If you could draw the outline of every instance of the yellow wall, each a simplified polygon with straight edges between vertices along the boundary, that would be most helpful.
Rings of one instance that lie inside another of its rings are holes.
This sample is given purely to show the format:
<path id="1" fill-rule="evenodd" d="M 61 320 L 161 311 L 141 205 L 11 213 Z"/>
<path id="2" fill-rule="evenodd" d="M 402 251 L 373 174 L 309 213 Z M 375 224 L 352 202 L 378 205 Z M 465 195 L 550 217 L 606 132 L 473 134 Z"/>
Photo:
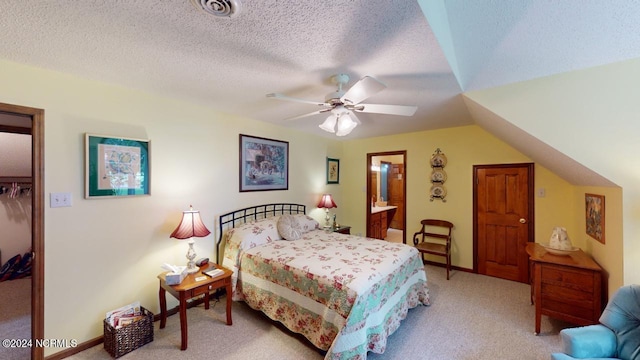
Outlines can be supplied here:
<path id="1" fill-rule="evenodd" d="M 603 246 L 593 245 L 594 257 L 606 266 L 610 276 L 609 289 L 614 289 L 624 284 L 640 283 L 640 188 L 640 143 L 637 138 L 640 130 L 637 76 L 632 76 L 640 72 L 640 59 L 633 59 L 623 62 L 574 71 L 465 94 L 470 99 L 534 137 L 549 145 L 620 187 L 594 189 L 606 195 L 607 236 L 614 239 Z M 576 206 L 581 209 L 585 188 L 576 193 Z M 621 224 L 621 230 L 614 224 Z"/>
<path id="2" fill-rule="evenodd" d="M 552 234 L 553 228 L 557 226 L 566 228 L 569 237 L 574 245 L 582 248 L 585 246 L 577 235 L 581 229 L 579 227 L 578 217 L 582 212 L 577 212 L 574 207 L 575 201 L 575 187 L 557 176 L 542 166 L 535 166 L 535 186 L 536 190 L 535 199 L 536 242 L 541 243 L 548 243 Z M 540 197 L 537 192 L 543 188 L 546 196 Z"/>
<path id="3" fill-rule="evenodd" d="M 182 212 L 191 204 L 200 211 L 205 224 L 214 233 L 196 240 L 195 248 L 199 257 L 215 258 L 216 223 L 218 215 L 235 209 L 262 203 L 287 201 L 306 204 L 310 215 L 321 221 L 324 213 L 315 207 L 322 193 L 331 191 L 337 203 L 343 203 L 339 185 L 326 185 L 326 156 L 341 158 L 341 144 L 333 139 L 324 139 L 264 123 L 217 112 L 193 104 L 162 98 L 128 89 L 84 80 L 67 75 L 0 61 L 0 102 L 44 109 L 45 147 L 45 338 L 72 339 L 83 342 L 102 335 L 102 322 L 105 312 L 136 300 L 154 313 L 159 312 L 157 275 L 163 262 L 185 264 L 186 242 L 168 238 L 179 222 Z M 129 198 L 84 200 L 84 134 L 88 133 L 151 139 L 151 196 Z M 240 133 L 289 141 L 290 168 L 289 191 L 238 193 L 238 145 Z M 73 207 L 49 208 L 50 192 L 71 192 Z M 45 355 L 62 350 L 46 348 Z M 169 307 L 178 303 L 170 298 Z"/>
<path id="4" fill-rule="evenodd" d="M 548 243 L 554 226 L 560 226 L 565 227 L 573 244 L 592 256 L 595 261 L 604 269 L 603 277 L 605 281 L 603 288 L 610 297 L 617 288 L 623 285 L 623 264 L 619 255 L 622 251 L 622 190 L 617 187 L 595 187 L 573 186 L 542 167 L 536 165 L 536 189 L 545 187 L 546 196 L 541 198 L 536 196 L 536 242 Z M 606 245 L 601 243 L 586 234 L 585 208 L 585 193 L 605 195 L 605 231 Z"/>
<path id="5" fill-rule="evenodd" d="M 432 131 L 419 132 L 385 137 L 350 141 L 345 144 L 341 171 L 345 178 L 342 183 L 343 203 L 343 223 L 352 225 L 352 233 L 366 234 L 366 207 L 369 203 L 366 199 L 366 153 L 403 150 L 407 151 L 406 175 L 407 187 L 407 241 L 411 243 L 411 235 L 419 229 L 419 220 L 429 217 L 448 219 L 455 224 L 453 235 L 454 246 L 452 258 L 453 265 L 469 269 L 473 268 L 473 197 L 472 170 L 474 165 L 531 162 L 528 158 L 476 125 Z M 574 207 L 574 187 L 541 166 L 535 165 L 535 188 L 545 188 L 545 196 L 535 198 L 535 225 L 536 241 L 548 242 L 553 226 L 565 226 L 570 234 L 577 233 L 579 224 Z M 445 183 L 447 190 L 446 202 L 429 201 L 430 171 L 429 158 L 439 147 L 449 159 L 445 169 L 448 177 Z"/>

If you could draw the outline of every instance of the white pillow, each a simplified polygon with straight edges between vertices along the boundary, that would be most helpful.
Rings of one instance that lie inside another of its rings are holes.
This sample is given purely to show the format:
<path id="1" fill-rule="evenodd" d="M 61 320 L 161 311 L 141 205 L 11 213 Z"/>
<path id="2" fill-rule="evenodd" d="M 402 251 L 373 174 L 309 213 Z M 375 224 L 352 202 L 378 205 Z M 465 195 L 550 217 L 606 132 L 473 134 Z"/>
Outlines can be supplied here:
<path id="1" fill-rule="evenodd" d="M 287 214 L 280 217 L 277 223 L 277 228 L 280 235 L 283 239 L 291 241 L 301 239 L 303 232 L 299 222 L 297 220 L 293 215 L 289 215 Z"/>
<path id="2" fill-rule="evenodd" d="M 227 241 L 227 246 L 235 246 L 237 249 L 244 250 L 282 239 L 281 238 L 276 225 L 279 218 L 273 217 L 265 219 L 262 219 L 243 224 L 233 229 L 229 230 Z"/>
<path id="3" fill-rule="evenodd" d="M 303 233 L 305 233 L 319 228 L 319 223 L 314 219 L 307 215 L 303 214 L 297 214 L 292 216 L 295 218 L 299 225 Z"/>

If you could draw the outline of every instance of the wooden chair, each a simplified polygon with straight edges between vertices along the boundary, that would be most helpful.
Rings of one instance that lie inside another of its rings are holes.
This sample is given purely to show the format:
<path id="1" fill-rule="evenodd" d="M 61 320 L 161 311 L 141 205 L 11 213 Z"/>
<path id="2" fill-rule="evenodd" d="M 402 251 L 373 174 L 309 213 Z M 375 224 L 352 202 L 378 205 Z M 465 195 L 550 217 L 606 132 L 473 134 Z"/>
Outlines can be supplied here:
<path id="1" fill-rule="evenodd" d="M 446 257 L 446 262 L 447 280 L 449 280 L 449 275 L 451 263 L 451 231 L 454 225 L 449 221 L 433 219 L 425 219 L 421 221 L 422 227 L 420 231 L 415 233 L 413 239 L 416 249 L 422 253 L 424 258 L 424 254 L 430 254 Z"/>

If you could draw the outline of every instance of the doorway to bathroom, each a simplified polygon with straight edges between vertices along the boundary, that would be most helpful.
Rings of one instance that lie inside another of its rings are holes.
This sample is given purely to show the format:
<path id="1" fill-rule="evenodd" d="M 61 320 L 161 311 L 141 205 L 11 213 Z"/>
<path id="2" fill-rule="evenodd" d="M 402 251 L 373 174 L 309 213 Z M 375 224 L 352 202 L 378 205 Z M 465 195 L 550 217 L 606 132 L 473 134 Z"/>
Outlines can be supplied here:
<path id="1" fill-rule="evenodd" d="M 406 172 L 407 168 L 406 157 L 406 150 L 400 151 L 367 153 L 367 200 L 366 209 L 367 237 L 379 238 L 389 241 L 406 243 Z"/>

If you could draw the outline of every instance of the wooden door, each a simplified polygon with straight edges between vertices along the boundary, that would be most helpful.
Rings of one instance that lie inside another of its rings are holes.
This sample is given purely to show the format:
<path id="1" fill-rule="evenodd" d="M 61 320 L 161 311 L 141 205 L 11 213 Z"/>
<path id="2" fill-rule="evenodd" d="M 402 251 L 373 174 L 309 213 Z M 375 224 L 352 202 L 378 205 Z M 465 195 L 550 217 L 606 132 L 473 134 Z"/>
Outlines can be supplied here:
<path id="1" fill-rule="evenodd" d="M 377 188 L 377 173 L 375 172 L 371 172 L 370 181 L 371 196 L 369 200 L 370 205 L 371 205 L 379 199 Z"/>
<path id="2" fill-rule="evenodd" d="M 527 243 L 534 241 L 533 180 L 533 164 L 510 164 L 500 165 L 474 166 L 474 242 L 475 262 L 474 267 L 478 273 L 521 282 L 528 283 L 529 275 L 528 256 L 525 249 Z"/>
<path id="3" fill-rule="evenodd" d="M 404 164 L 391 164 L 388 176 L 388 196 L 389 198 L 388 205 L 397 206 L 395 213 L 390 223 L 390 227 L 394 229 L 404 230 L 404 183 Z"/>

